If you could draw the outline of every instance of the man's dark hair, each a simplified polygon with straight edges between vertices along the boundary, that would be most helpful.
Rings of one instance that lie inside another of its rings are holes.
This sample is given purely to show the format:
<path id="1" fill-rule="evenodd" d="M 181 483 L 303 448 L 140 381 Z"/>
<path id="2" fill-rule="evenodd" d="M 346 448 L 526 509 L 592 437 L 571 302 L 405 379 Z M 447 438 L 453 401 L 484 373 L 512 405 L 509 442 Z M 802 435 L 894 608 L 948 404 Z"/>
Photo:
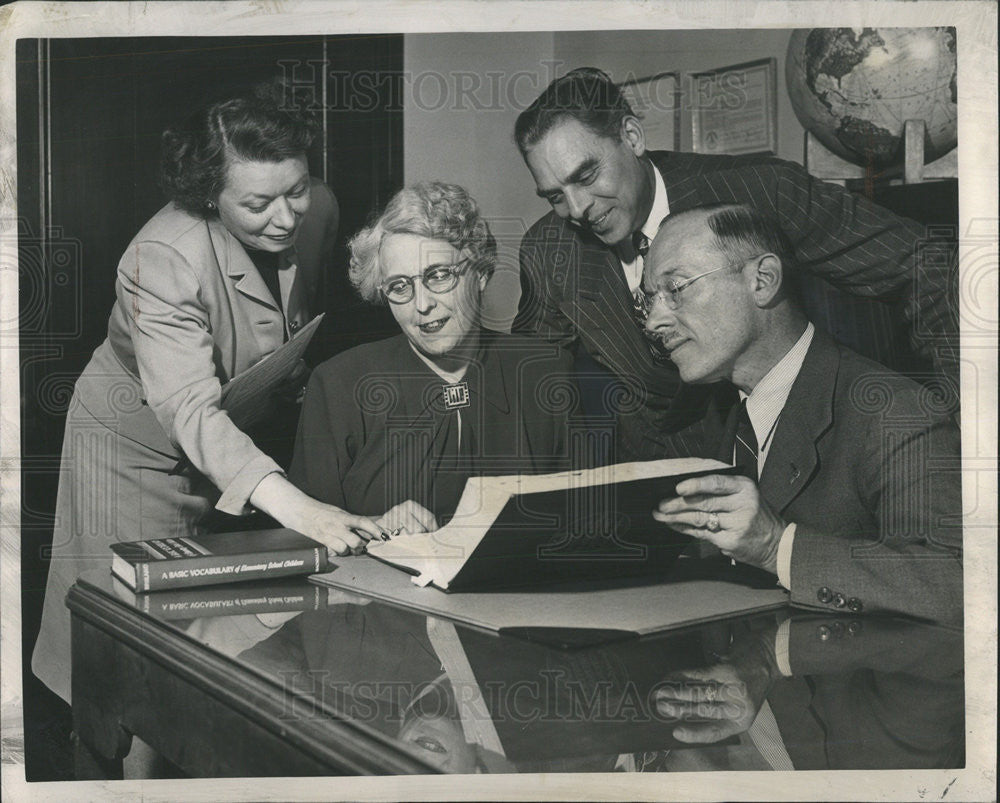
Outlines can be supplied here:
<path id="1" fill-rule="evenodd" d="M 707 224 L 716 237 L 718 249 L 735 262 L 741 262 L 762 253 L 772 253 L 778 256 L 786 270 L 795 268 L 794 249 L 787 236 L 773 217 L 745 204 L 724 204 L 711 211 L 707 219 Z"/>
<path id="2" fill-rule="evenodd" d="M 319 130 L 319 121 L 303 110 L 279 78 L 255 85 L 242 94 L 203 106 L 193 113 L 184 123 L 167 129 L 162 137 L 160 184 L 173 202 L 186 211 L 205 218 L 214 217 L 218 212 L 207 203 L 215 201 L 225 186 L 229 159 L 233 157 L 249 161 L 278 162 L 306 153 Z"/>
<path id="3" fill-rule="evenodd" d="M 734 265 L 740 265 L 747 260 L 764 253 L 771 253 L 778 257 L 782 265 L 782 291 L 794 300 L 799 300 L 798 273 L 794 247 L 776 219 L 769 214 L 746 204 L 736 203 L 716 203 L 693 208 L 666 218 L 664 224 L 674 217 L 697 212 L 707 213 L 706 223 L 715 236 L 715 247 Z"/>
<path id="4" fill-rule="evenodd" d="M 596 68 L 584 67 L 575 69 L 550 83 L 534 102 L 517 117 L 514 134 L 515 142 L 523 155 L 536 144 L 558 123 L 567 118 L 574 119 L 599 136 L 616 139 L 620 137 L 622 121 L 628 116 L 636 116 L 621 90 L 605 72 Z"/>

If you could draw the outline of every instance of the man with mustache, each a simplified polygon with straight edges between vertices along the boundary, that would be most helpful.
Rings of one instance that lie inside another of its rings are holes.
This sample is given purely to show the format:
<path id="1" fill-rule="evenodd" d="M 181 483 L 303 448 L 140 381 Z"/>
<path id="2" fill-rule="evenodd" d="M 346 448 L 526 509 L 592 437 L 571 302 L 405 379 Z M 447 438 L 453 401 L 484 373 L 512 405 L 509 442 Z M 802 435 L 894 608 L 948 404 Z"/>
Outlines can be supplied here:
<path id="1" fill-rule="evenodd" d="M 789 235 L 801 268 L 856 296 L 903 302 L 910 325 L 912 345 L 957 387 L 957 317 L 951 306 L 948 272 L 923 270 L 918 245 L 927 239 L 923 227 L 833 185 L 811 178 L 801 166 L 780 159 L 647 151 L 643 127 L 620 90 L 603 71 L 580 67 L 553 81 L 518 118 L 514 137 L 535 183 L 537 194 L 551 204 L 553 210 L 534 224 L 522 239 L 520 257 L 522 296 L 513 330 L 535 334 L 576 352 L 582 387 L 603 393 L 603 406 L 617 413 L 618 460 L 660 458 L 668 444 L 690 455 L 705 451 L 698 423 L 706 396 L 701 389 L 683 386 L 668 358 L 643 337 L 640 285 L 645 251 L 665 216 L 711 202 L 751 203 L 773 215 Z M 624 398 L 605 387 L 608 372 L 625 386 Z"/>
<path id="2" fill-rule="evenodd" d="M 707 475 L 677 483 L 677 496 L 662 500 L 653 517 L 679 531 L 709 542 L 737 561 L 774 573 L 795 604 L 835 612 L 903 614 L 960 625 L 963 608 L 960 450 L 958 430 L 950 416 L 930 405 L 920 385 L 838 344 L 808 320 L 798 301 L 795 264 L 787 238 L 774 221 L 745 205 L 715 205 L 670 215 L 653 241 L 642 281 L 648 296 L 647 331 L 661 342 L 684 382 L 710 388 L 705 411 L 706 432 L 714 433 L 714 457 L 742 467 L 745 476 Z M 738 390 L 742 402 L 725 416 L 715 401 L 728 388 Z"/>

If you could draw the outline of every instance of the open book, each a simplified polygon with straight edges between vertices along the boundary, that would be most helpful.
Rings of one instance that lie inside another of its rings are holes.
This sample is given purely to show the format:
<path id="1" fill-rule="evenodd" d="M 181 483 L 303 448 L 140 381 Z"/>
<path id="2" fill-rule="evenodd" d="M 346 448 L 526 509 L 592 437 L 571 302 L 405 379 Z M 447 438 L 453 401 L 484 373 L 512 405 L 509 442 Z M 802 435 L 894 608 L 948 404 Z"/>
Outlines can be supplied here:
<path id="1" fill-rule="evenodd" d="M 442 590 L 468 590 L 535 585 L 596 577 L 655 575 L 665 573 L 691 540 L 655 520 L 651 513 L 662 499 L 675 495 L 676 484 L 691 476 L 736 472 L 734 467 L 715 460 L 688 458 L 619 464 L 543 475 L 519 475 L 469 478 L 452 521 L 433 533 L 399 535 L 387 542 L 369 542 L 369 555 L 417 574 L 413 581 L 422 586 L 432 583 Z"/>

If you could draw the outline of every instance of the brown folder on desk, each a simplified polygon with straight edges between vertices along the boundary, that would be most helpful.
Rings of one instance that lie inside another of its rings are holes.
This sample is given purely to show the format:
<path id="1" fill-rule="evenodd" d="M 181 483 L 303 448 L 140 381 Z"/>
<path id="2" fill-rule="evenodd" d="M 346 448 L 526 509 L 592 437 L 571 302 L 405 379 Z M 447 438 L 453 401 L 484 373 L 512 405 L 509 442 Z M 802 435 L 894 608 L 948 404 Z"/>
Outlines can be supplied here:
<path id="1" fill-rule="evenodd" d="M 721 577 L 730 574 L 732 579 L 620 579 L 554 586 L 542 590 L 446 593 L 430 586 L 421 588 L 413 583 L 409 575 L 365 555 L 336 557 L 334 571 L 309 577 L 311 581 L 419 612 L 483 629 L 568 647 L 645 635 L 734 615 L 776 608 L 787 603 L 787 593 L 776 587 L 755 587 L 744 580 L 743 576 L 720 565 Z"/>

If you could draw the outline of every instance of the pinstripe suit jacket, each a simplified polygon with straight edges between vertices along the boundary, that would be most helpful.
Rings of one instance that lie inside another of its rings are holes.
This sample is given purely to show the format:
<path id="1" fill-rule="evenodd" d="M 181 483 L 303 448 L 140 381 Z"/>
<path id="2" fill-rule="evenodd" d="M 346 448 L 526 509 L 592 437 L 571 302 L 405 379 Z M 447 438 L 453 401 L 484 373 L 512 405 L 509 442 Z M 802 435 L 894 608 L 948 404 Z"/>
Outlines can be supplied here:
<path id="1" fill-rule="evenodd" d="M 650 152 L 650 157 L 663 176 L 672 213 L 717 201 L 749 203 L 774 215 L 790 238 L 806 278 L 812 273 L 813 302 L 804 304 L 812 320 L 870 357 L 898 368 L 899 362 L 885 348 L 892 326 L 886 306 L 861 303 L 862 298 L 902 302 L 914 349 L 931 360 L 957 386 L 957 314 L 951 306 L 950 270 L 917 269 L 924 230 L 919 223 L 897 216 L 835 185 L 813 179 L 800 165 L 773 158 L 717 156 L 671 152 Z M 621 419 L 623 457 L 655 457 L 667 441 L 681 439 L 673 446 L 701 454 L 696 423 L 692 436 L 684 435 L 704 402 L 703 390 L 683 388 L 672 364 L 655 362 L 631 314 L 631 300 L 615 250 L 549 212 L 529 229 L 522 240 L 520 255 L 522 297 L 513 330 L 540 336 L 575 351 L 581 346 L 594 360 L 629 386 L 644 403 L 638 413 Z M 856 304 L 846 305 L 832 295 L 831 284 L 859 298 Z M 849 336 L 860 326 L 869 332 L 860 342 Z"/>

